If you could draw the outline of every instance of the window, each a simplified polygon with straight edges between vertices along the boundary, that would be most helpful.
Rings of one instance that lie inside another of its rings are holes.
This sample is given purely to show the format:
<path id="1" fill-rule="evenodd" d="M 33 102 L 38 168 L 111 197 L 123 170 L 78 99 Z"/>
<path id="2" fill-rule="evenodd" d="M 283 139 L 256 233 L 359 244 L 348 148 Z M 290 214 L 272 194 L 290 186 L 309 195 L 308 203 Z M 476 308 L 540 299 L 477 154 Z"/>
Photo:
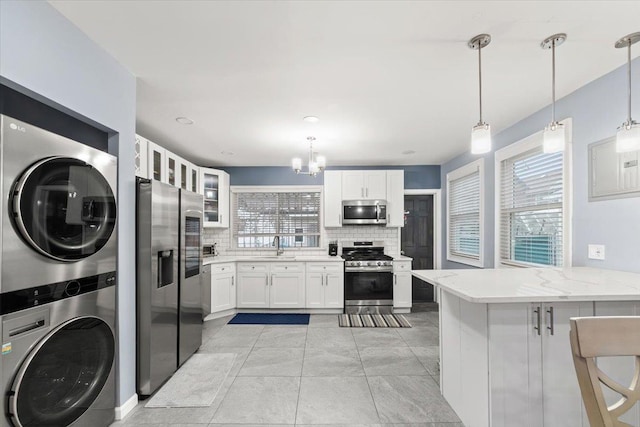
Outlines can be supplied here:
<path id="1" fill-rule="evenodd" d="M 565 179 L 567 160 L 564 152 L 544 154 L 542 150 L 542 132 L 496 152 L 496 178 L 498 182 L 496 193 L 498 210 L 497 215 L 496 234 L 498 245 L 496 245 L 496 265 L 529 266 L 565 266 L 571 261 L 568 252 L 569 246 L 568 213 L 568 185 Z"/>
<path id="2" fill-rule="evenodd" d="M 484 175 L 483 170 L 484 160 L 480 159 L 447 174 L 447 260 L 480 267 L 483 267 L 483 189 Z"/>
<path id="3" fill-rule="evenodd" d="M 254 191 L 234 190 L 234 205 L 233 238 L 237 248 L 271 248 L 275 237 L 279 235 L 281 248 L 320 248 L 320 204 L 321 194 L 320 190 L 312 191 Z"/>

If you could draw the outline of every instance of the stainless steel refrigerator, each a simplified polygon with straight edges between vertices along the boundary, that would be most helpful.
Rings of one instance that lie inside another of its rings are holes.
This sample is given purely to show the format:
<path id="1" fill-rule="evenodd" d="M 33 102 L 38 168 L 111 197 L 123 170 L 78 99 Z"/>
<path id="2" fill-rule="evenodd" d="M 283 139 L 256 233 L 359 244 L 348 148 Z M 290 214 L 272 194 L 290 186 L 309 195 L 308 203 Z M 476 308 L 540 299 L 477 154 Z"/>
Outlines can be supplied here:
<path id="1" fill-rule="evenodd" d="M 201 245 L 203 196 L 156 181 L 137 178 L 137 248 L 136 261 L 137 275 L 136 280 L 137 294 L 137 387 L 139 395 L 150 395 L 170 377 L 200 346 L 202 337 L 202 320 L 200 276 L 201 272 Z"/>

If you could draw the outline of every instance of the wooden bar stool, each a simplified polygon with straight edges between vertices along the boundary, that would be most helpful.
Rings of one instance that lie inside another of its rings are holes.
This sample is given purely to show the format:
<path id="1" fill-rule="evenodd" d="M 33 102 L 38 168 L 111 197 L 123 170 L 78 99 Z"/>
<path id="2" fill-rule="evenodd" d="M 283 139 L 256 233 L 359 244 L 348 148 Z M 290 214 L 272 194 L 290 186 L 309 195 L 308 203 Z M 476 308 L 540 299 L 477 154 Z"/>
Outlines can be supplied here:
<path id="1" fill-rule="evenodd" d="M 634 427 L 618 419 L 632 408 L 640 399 L 640 317 L 580 317 L 570 319 L 571 324 L 570 337 L 575 368 L 584 404 L 591 427 Z M 615 381 L 597 367 L 595 358 L 609 356 L 635 356 L 635 372 L 629 386 L 625 386 Z M 602 384 L 622 396 L 619 400 L 608 407 L 605 401 Z"/>

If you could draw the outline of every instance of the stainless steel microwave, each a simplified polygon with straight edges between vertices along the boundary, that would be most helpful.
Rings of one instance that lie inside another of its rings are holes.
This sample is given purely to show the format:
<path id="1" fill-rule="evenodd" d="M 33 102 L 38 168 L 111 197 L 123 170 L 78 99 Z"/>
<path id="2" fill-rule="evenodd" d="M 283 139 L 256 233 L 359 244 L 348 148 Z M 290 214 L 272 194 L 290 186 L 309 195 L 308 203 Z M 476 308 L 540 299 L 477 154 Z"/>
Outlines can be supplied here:
<path id="1" fill-rule="evenodd" d="M 387 225 L 387 202 L 383 200 L 350 200 L 342 202 L 342 225 Z"/>

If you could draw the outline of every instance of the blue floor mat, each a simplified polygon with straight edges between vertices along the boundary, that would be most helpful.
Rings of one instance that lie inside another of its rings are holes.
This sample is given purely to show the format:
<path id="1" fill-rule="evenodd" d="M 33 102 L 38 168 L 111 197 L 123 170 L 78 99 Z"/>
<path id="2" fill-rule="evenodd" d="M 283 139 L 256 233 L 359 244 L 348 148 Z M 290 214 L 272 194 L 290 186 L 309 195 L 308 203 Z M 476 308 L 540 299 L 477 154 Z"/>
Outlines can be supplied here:
<path id="1" fill-rule="evenodd" d="M 309 314 L 281 314 L 275 313 L 271 314 L 265 313 L 238 313 L 227 324 L 251 324 L 274 325 L 308 325 L 310 316 Z"/>

